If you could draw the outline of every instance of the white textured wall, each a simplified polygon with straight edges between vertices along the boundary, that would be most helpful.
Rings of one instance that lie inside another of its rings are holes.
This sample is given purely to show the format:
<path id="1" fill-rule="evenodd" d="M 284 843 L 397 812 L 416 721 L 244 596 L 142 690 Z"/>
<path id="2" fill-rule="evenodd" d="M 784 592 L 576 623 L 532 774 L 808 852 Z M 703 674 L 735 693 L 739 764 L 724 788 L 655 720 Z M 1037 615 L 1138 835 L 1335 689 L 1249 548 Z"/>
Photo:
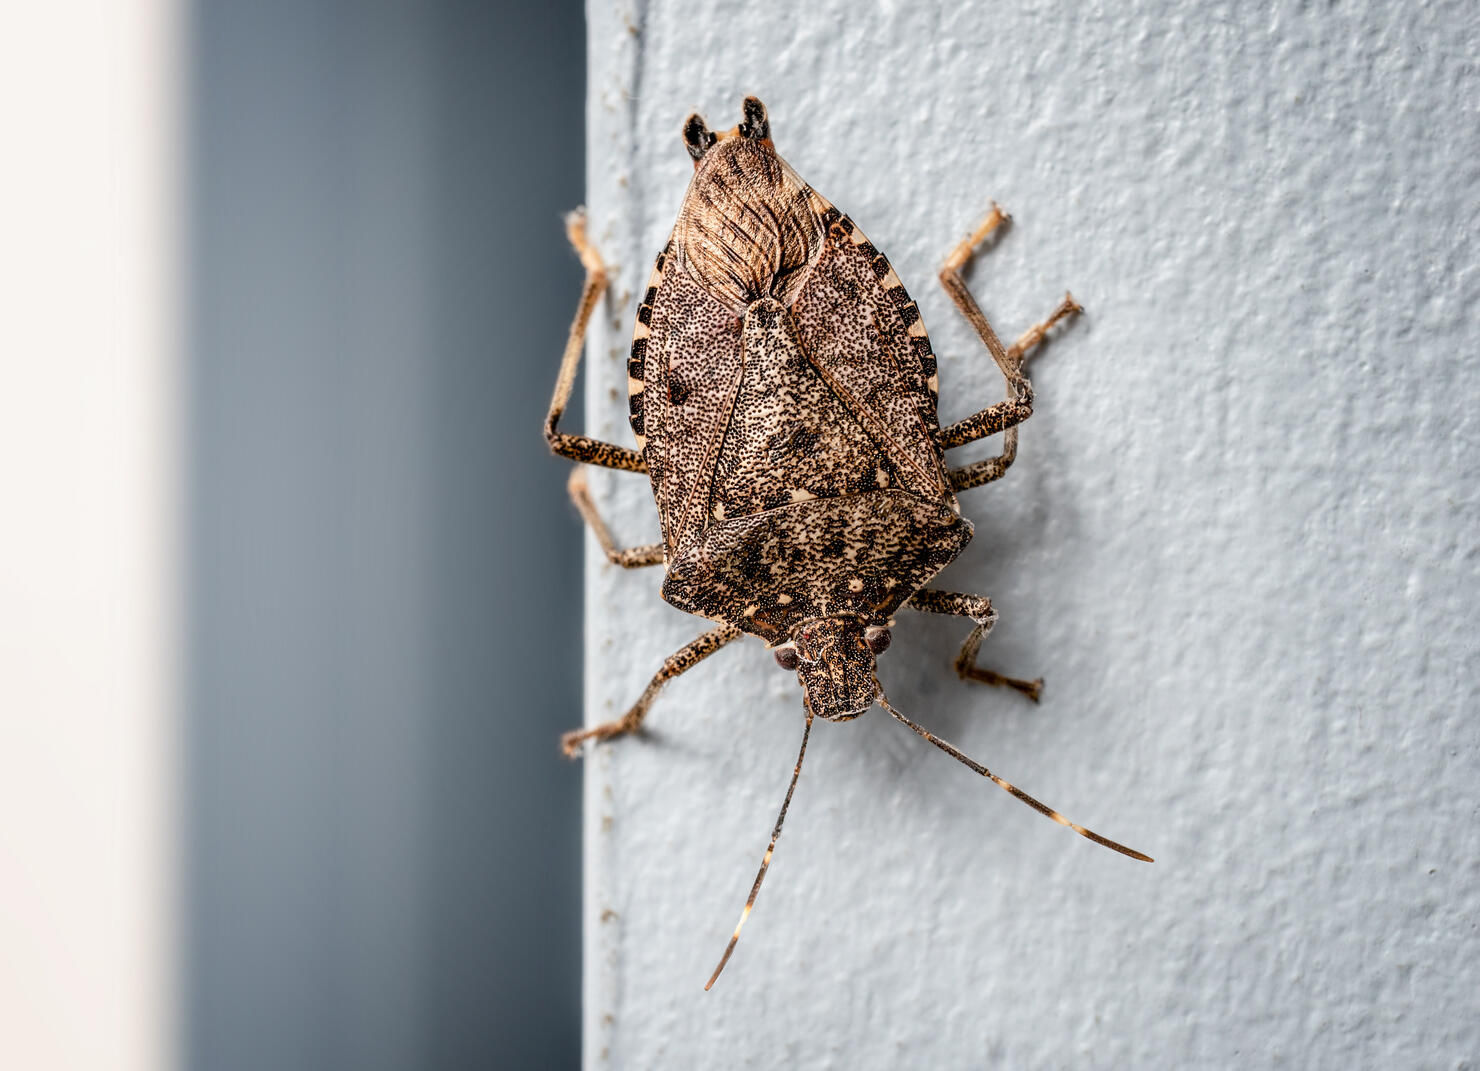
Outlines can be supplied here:
<path id="1" fill-rule="evenodd" d="M 1478 8 L 1458 1 L 1395 15 L 1376 1 L 1317 12 L 1290 5 L 1120 5 L 786 4 L 590 2 L 589 196 L 596 238 L 621 271 L 591 348 L 587 396 L 592 431 L 628 444 L 623 366 L 638 289 L 664 240 L 691 170 L 678 130 L 692 108 L 729 127 L 746 92 L 763 97 L 780 152 L 886 252 L 923 310 L 941 360 L 942 416 L 950 421 L 1002 396 L 1001 378 L 933 280 L 941 255 L 997 198 L 1017 220 L 970 280 L 1001 334 L 1015 335 L 1071 288 L 1090 311 L 1032 365 L 1039 403 L 1009 479 L 962 496 L 978 537 L 940 582 L 991 596 L 1003 615 L 983 662 L 1048 680 L 1043 706 L 956 680 L 949 666 L 966 625 L 903 612 L 880 676 L 900 707 L 1074 818 L 1157 856 L 1151 867 L 1125 860 L 1053 826 L 876 713 L 848 725 L 819 724 L 772 871 L 734 960 L 712 993 L 701 989 L 743 902 L 790 772 L 803 721 L 799 690 L 754 640 L 726 650 L 670 688 L 651 712 L 649 738 L 602 747 L 587 763 L 586 1051 L 588 1067 L 1466 1067 L 1480 1054 L 1480 735 L 1477 731 L 1477 348 Z M 633 700 L 662 658 L 705 627 L 658 600 L 659 576 L 608 568 L 588 543 L 587 718 L 610 718 Z M 601 474 L 592 487 L 626 543 L 657 538 L 646 479 Z"/>

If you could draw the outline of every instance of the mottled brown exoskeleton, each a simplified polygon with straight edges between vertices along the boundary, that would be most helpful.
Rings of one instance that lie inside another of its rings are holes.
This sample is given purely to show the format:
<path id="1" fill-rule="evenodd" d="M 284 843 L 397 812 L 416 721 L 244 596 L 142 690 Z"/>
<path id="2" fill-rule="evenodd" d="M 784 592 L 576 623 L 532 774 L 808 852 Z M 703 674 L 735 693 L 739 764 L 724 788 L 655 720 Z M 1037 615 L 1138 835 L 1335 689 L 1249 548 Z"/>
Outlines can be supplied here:
<path id="1" fill-rule="evenodd" d="M 1000 478 L 1015 459 L 1018 425 L 1032 413 L 1033 393 L 1021 365 L 1054 323 L 1081 310 L 1070 296 L 1010 348 L 1003 347 L 959 273 L 978 245 L 1007 218 L 998 208 L 946 258 L 940 282 L 982 340 L 1006 380 L 1008 398 L 946 428 L 937 423 L 937 366 L 920 313 L 886 259 L 851 221 L 802 181 L 774 150 L 765 107 L 753 96 L 743 102 L 743 122 L 725 133 L 712 133 L 697 114 L 686 121 L 682 136 L 696 168 L 668 244 L 658 257 L 640 306 L 627 369 L 635 450 L 556 430 L 574 381 L 589 319 L 607 284 L 602 261 L 585 237 L 583 214 L 572 214 L 567 231 L 588 273 L 544 430 L 554 451 L 578 462 L 649 474 L 661 521 L 662 543 L 618 550 L 587 492 L 582 469 L 572 473 L 570 493 L 610 561 L 627 568 L 665 564 L 662 598 L 680 609 L 721 623 L 670 657 L 623 718 L 564 736 L 566 754 L 577 754 L 582 743 L 636 731 L 662 685 L 744 634 L 760 637 L 802 684 L 806 720 L 801 748 L 773 833 L 739 922 L 706 990 L 727 963 L 766 873 L 799 773 L 814 716 L 837 722 L 856 718 L 876 702 L 917 734 L 1042 813 L 1098 843 L 1139 860 L 1150 858 L 1078 826 L 994 774 L 893 708 L 875 677 L 875 658 L 889 646 L 892 616 L 899 607 L 970 618 L 974 623 L 955 663 L 962 678 L 1015 688 L 1036 700 L 1042 683 L 1009 678 L 976 666 L 977 651 L 997 616 L 984 596 L 927 589 L 924 585 L 961 552 L 973 534 L 955 493 Z M 945 451 L 1002 431 L 1001 455 L 952 470 Z"/>

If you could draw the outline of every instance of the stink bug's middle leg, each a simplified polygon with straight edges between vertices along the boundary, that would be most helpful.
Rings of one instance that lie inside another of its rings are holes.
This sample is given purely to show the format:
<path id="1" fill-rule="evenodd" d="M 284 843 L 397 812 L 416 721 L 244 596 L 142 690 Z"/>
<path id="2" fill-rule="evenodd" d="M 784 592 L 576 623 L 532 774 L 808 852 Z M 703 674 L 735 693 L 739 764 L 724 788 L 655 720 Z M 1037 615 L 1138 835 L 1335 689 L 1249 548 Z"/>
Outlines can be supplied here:
<path id="1" fill-rule="evenodd" d="M 646 464 L 642 454 L 635 450 L 583 436 L 557 432 L 557 425 L 568 403 L 583 352 L 587 328 L 592 314 L 608 285 L 605 267 L 598 252 L 586 238 L 584 209 L 578 209 L 567 216 L 567 236 L 578 254 L 586 271 L 586 277 L 577 311 L 571 326 L 545 424 L 545 437 L 554 452 L 571 460 L 627 471 L 646 472 Z"/>
<path id="2" fill-rule="evenodd" d="M 568 491 L 577 509 L 592 531 L 609 561 L 624 568 L 637 568 L 660 564 L 665 561 L 665 546 L 661 543 L 643 545 L 622 549 L 617 547 L 606 525 L 600 516 L 588 490 L 584 468 L 574 468 L 568 480 Z"/>
<path id="3" fill-rule="evenodd" d="M 620 718 L 587 729 L 568 732 L 562 736 L 561 744 L 565 754 L 572 757 L 577 754 L 582 743 L 589 739 L 601 740 L 638 731 L 651 704 L 665 683 L 685 672 L 724 646 L 744 635 L 736 626 L 726 624 L 703 634 L 666 659 L 634 705 Z"/>
<path id="4" fill-rule="evenodd" d="M 964 642 L 955 662 L 955 668 L 960 678 L 1015 689 L 1038 703 L 1043 683 L 1042 678 L 1027 680 L 1009 677 L 977 666 L 976 660 L 982 640 L 996 621 L 997 615 L 989 599 L 984 596 L 922 588 L 910 598 L 908 605 L 923 612 L 969 617 L 975 622 L 975 626 Z"/>

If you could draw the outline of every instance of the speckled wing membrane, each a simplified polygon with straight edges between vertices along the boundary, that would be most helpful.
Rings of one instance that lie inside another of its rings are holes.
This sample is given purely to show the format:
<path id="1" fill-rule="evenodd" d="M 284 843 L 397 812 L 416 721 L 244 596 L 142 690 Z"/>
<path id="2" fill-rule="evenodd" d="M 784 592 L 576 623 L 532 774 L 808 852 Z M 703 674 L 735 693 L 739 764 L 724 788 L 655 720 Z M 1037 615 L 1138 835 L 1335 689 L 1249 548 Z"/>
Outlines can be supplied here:
<path id="1" fill-rule="evenodd" d="M 828 230 L 823 250 L 793 309 L 808 352 L 830 378 L 835 391 L 852 399 L 876 438 L 888 442 L 909 488 L 931 497 L 950 492 L 944 457 L 935 440 L 937 390 L 935 361 L 921 316 L 892 267 L 851 220 L 812 190 L 810 197 L 813 208 Z"/>
<path id="2" fill-rule="evenodd" d="M 629 367 L 630 407 L 634 432 L 642 436 L 638 444 L 650 462 L 650 475 L 670 558 L 682 543 L 686 532 L 702 530 L 705 523 L 704 509 L 713 475 L 712 459 L 728 423 L 743 364 L 741 348 L 742 321 L 708 295 L 688 273 L 676 267 L 672 242 L 659 259 L 638 315 Z M 640 367 L 640 380 L 632 374 Z"/>

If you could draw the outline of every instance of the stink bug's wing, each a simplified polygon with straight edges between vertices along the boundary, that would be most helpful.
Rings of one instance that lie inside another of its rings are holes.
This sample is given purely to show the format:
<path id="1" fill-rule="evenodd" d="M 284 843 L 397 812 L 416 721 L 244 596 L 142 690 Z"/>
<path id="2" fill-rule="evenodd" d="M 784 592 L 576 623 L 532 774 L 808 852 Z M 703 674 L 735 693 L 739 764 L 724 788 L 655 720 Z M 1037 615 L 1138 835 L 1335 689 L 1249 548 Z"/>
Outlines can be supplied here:
<path id="1" fill-rule="evenodd" d="M 632 427 L 647 461 L 665 541 L 671 557 L 688 534 L 703 528 L 716 456 L 729 420 L 743 365 L 740 321 L 677 265 L 672 241 L 658 259 L 639 311 L 628 369 Z"/>
<path id="2" fill-rule="evenodd" d="M 887 448 L 907 488 L 930 497 L 951 494 L 943 456 L 935 437 L 938 430 L 936 364 L 920 314 L 890 265 L 850 220 L 813 191 L 812 206 L 827 227 L 822 251 L 791 310 L 808 354 L 865 422 L 871 436 Z"/>

